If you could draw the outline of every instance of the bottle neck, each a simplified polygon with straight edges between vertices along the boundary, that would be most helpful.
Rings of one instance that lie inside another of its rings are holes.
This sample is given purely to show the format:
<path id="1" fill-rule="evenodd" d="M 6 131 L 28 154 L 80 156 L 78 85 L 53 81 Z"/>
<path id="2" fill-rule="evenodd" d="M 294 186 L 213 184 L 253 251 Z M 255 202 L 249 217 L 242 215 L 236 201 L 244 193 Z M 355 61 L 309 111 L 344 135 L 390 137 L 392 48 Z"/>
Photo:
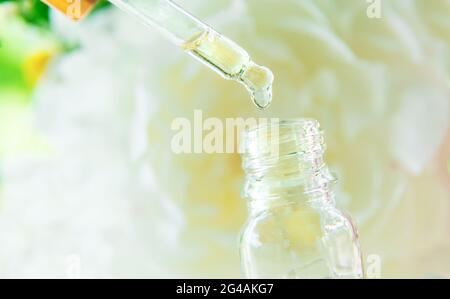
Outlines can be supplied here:
<path id="1" fill-rule="evenodd" d="M 296 120 L 292 121 L 279 121 L 254 128 L 245 132 L 242 142 L 243 146 L 242 160 L 244 170 L 246 174 L 246 180 L 242 196 L 248 200 L 249 207 L 253 212 L 275 208 L 286 205 L 307 205 L 317 207 L 334 205 L 334 197 L 333 186 L 336 180 L 330 173 L 328 168 L 323 159 L 325 148 L 322 132 L 318 123 L 312 120 Z"/>

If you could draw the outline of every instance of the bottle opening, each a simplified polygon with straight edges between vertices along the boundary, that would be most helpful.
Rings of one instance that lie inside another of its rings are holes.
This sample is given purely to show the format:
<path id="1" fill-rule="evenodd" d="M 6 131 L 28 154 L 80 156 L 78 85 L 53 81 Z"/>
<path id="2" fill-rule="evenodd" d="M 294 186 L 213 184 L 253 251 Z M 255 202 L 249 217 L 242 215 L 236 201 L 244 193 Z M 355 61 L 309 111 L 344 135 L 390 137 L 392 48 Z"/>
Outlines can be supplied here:
<path id="1" fill-rule="evenodd" d="M 323 133 L 318 122 L 311 119 L 281 120 L 272 119 L 271 121 L 261 123 L 246 130 L 241 137 L 241 153 L 243 154 L 244 162 L 252 162 L 257 161 L 268 164 L 277 163 L 288 158 L 296 158 L 306 161 L 322 157 L 325 150 L 325 145 L 323 137 Z"/>
<path id="2" fill-rule="evenodd" d="M 336 181 L 330 173 L 323 159 L 325 148 L 323 133 L 318 122 L 312 119 L 295 119 L 293 120 L 280 120 L 263 123 L 247 129 L 241 137 L 242 166 L 246 175 L 246 185 L 244 189 L 244 196 L 253 198 L 258 197 L 284 196 L 288 193 L 298 193 L 307 194 L 328 192 L 328 186 Z"/>

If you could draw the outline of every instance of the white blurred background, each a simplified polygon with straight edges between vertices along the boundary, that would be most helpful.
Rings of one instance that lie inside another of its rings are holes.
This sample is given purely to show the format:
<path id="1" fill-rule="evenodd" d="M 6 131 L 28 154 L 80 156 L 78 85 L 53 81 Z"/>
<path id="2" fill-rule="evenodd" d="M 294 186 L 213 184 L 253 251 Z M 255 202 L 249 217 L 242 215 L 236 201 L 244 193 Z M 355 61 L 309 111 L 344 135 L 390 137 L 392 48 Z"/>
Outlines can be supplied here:
<path id="1" fill-rule="evenodd" d="M 193 109 L 201 109 L 206 117 L 271 117 L 288 118 L 311 117 L 320 121 L 328 144 L 326 159 L 338 178 L 338 204 L 350 213 L 358 225 L 367 268 L 379 257 L 382 277 L 450 277 L 450 0 L 383 0 L 380 18 L 368 18 L 369 3 L 362 0 L 341 1 L 323 0 L 219 0 L 215 1 L 187 0 L 177 2 L 244 47 L 256 61 L 271 68 L 275 74 L 274 103 L 267 112 L 259 112 L 253 107 L 245 90 L 236 83 L 224 80 L 167 43 L 159 36 L 113 7 L 100 10 L 81 23 L 73 23 L 52 12 L 50 34 L 30 29 L 4 5 L 0 6 L 0 33 L 13 35 L 22 31 L 27 37 L 16 38 L 15 45 L 35 45 L 23 54 L 24 60 L 41 55 L 49 58 L 40 78 L 25 96 L 33 99 L 27 104 L 12 104 L 12 91 L 4 87 L 0 94 L 0 173 L 0 277 L 208 277 L 240 277 L 238 237 L 246 217 L 246 203 L 240 198 L 243 176 L 238 155 L 174 155 L 170 148 L 172 120 L 176 117 L 193 118 Z M 57 47 L 60 43 L 78 45 L 68 52 Z"/>

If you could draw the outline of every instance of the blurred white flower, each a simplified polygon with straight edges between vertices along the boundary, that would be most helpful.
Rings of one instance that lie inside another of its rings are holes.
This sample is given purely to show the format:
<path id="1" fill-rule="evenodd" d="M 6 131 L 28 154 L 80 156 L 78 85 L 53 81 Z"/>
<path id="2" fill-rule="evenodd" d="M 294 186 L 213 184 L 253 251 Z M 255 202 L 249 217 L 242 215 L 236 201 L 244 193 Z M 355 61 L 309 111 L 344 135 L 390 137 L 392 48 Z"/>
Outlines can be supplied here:
<path id="1" fill-rule="evenodd" d="M 117 10 L 112 9 L 97 14 L 80 24 L 73 24 L 55 15 L 53 26 L 64 38 L 81 43 L 79 49 L 57 59 L 36 94 L 37 123 L 55 149 L 55 156 L 41 161 L 10 161 L 6 164 L 4 199 L 0 212 L 0 243 L 9 245 L 0 247 L 0 276 L 64 276 L 66 256 L 80 255 L 82 277 L 159 277 L 163 276 L 212 277 L 238 276 L 240 272 L 237 245 L 238 233 L 245 220 L 246 208 L 239 195 L 243 178 L 238 155 L 173 155 L 170 149 L 170 124 L 174 117 L 192 117 L 193 109 L 202 109 L 205 117 L 231 117 L 264 116 L 287 118 L 310 117 L 318 119 L 326 132 L 328 147 L 327 159 L 339 178 L 339 201 L 357 220 L 365 254 L 379 254 L 382 259 L 382 276 L 423 277 L 428 274 L 450 275 L 450 185 L 447 165 L 450 154 L 449 130 L 450 0 L 384 1 L 382 19 L 368 19 L 366 1 L 326 1 L 275 0 L 191 1 L 180 2 L 226 35 L 235 39 L 251 53 L 255 61 L 271 68 L 275 72 L 274 103 L 266 113 L 256 111 L 244 89 L 237 84 L 223 80 Z"/>

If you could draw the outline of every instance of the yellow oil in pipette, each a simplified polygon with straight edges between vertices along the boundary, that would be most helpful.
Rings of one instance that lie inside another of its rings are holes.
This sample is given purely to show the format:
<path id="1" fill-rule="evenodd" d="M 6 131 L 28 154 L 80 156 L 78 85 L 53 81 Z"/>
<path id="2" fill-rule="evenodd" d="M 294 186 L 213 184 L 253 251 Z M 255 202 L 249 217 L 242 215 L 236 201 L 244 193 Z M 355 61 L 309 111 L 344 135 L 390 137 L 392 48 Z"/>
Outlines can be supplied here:
<path id="1" fill-rule="evenodd" d="M 233 41 L 221 35 L 170 0 L 108 0 L 113 4 L 140 19 L 147 25 L 157 28 L 162 32 L 174 43 L 227 79 L 234 80 L 245 85 L 251 95 L 252 100 L 259 108 L 264 109 L 268 107 L 272 100 L 272 85 L 274 78 L 273 74 L 268 68 L 258 65 L 252 61 L 248 53 Z M 94 6 L 97 0 L 81 0 L 76 2 L 65 0 L 41 0 L 64 13 L 73 20 L 78 20 L 84 17 Z"/>
<path id="2" fill-rule="evenodd" d="M 265 109 L 270 105 L 272 100 L 272 86 L 274 78 L 273 74 L 268 68 L 258 65 L 252 61 L 248 53 L 235 43 L 229 39 L 210 29 L 208 29 L 196 35 L 181 47 L 203 63 L 209 66 L 223 77 L 230 80 L 234 80 L 240 82 L 247 88 L 251 95 L 253 101 L 258 108 Z"/>

